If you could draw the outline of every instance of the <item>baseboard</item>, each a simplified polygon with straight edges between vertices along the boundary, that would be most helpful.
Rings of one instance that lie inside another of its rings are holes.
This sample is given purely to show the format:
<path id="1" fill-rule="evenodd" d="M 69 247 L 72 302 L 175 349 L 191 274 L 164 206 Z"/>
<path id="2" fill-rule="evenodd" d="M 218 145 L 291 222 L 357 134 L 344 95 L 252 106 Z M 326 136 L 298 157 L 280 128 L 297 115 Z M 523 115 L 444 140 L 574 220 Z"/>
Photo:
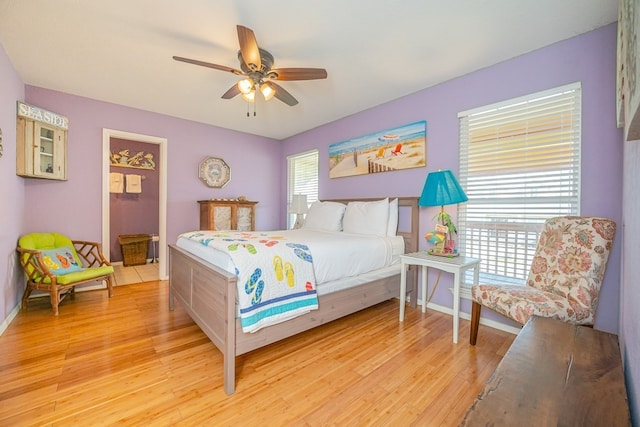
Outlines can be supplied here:
<path id="1" fill-rule="evenodd" d="M 519 328 L 507 325 L 501 323 L 493 320 L 487 319 L 481 317 L 480 324 L 499 330 L 507 332 L 516 335 L 522 330 Z M 427 309 L 431 309 L 440 312 L 453 316 L 453 312 L 452 308 L 436 304 L 431 302 L 427 304 Z M 470 320 L 471 318 L 471 314 L 461 311 L 459 314 L 461 319 Z M 421 309 L 422 305 L 422 301 L 419 300 L 417 309 Z"/>
<path id="2" fill-rule="evenodd" d="M 96 290 L 102 290 L 107 289 L 107 287 L 106 282 L 102 281 L 100 284 L 96 283 L 97 284 L 88 285 L 84 285 L 78 286 L 75 288 L 75 292 L 80 292 Z"/>
<path id="3" fill-rule="evenodd" d="M 503 324 L 499 322 L 487 319 L 481 317 L 480 324 L 499 330 L 510 333 L 516 335 L 520 332 L 520 328 L 515 327 Z M 453 316 L 453 310 L 452 308 L 429 302 L 427 305 L 427 309 L 429 309 Z M 459 315 L 461 319 L 470 320 L 471 318 L 470 314 L 465 312 L 460 311 Z M 422 300 L 418 299 L 416 308 L 421 310 L 422 304 Z M 407 297 L 407 302 L 410 302 L 410 297 Z"/>
<path id="4" fill-rule="evenodd" d="M 21 310 L 22 301 L 20 300 L 16 306 L 12 310 L 0 325 L 0 337 L 8 327 L 13 320 Z M 78 286 L 75 288 L 75 292 L 81 292 L 95 290 L 102 290 L 107 288 L 106 283 L 102 280 L 100 284 L 97 283 L 92 285 Z M 47 297 L 45 298 L 49 298 L 49 293 L 44 291 L 40 291 L 35 290 L 31 294 L 28 299 L 33 299 Z"/>
<path id="5" fill-rule="evenodd" d="M 143 266 L 149 264 L 158 264 L 159 262 L 157 258 L 147 258 L 146 263 L 144 264 L 139 264 L 127 266 L 125 267 L 123 263 L 123 261 L 120 261 L 110 262 L 111 265 L 115 267 L 116 266 L 120 266 L 126 268 L 139 266 Z"/>
<path id="6" fill-rule="evenodd" d="M 21 302 L 19 302 L 11 311 L 8 315 L 0 325 L 0 334 L 1 336 L 19 312 L 21 308 Z"/>

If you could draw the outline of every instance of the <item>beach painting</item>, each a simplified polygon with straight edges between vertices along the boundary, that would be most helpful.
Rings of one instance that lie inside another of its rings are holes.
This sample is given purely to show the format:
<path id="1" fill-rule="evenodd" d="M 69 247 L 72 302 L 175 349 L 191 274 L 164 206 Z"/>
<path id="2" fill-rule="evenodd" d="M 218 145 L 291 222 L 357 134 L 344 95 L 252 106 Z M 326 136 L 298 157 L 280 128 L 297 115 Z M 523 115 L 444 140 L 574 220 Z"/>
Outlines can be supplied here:
<path id="1" fill-rule="evenodd" d="M 426 166 L 426 141 L 427 121 L 420 121 L 399 127 L 332 144 L 329 147 L 329 178 L 335 178 L 413 168 Z"/>

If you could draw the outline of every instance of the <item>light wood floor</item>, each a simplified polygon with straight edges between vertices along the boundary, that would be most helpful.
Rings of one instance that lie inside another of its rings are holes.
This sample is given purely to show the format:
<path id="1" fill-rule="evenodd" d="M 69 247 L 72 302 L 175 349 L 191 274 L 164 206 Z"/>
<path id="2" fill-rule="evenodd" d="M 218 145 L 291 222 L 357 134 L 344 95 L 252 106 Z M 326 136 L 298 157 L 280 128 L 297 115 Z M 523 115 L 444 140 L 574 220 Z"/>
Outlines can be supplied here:
<path id="1" fill-rule="evenodd" d="M 392 300 L 265 348 L 238 357 L 237 392 L 227 397 L 222 388 L 222 356 L 179 306 L 173 313 L 168 310 L 168 281 L 157 281 L 118 287 L 110 300 L 105 291 L 82 292 L 62 302 L 58 318 L 52 316 L 47 298 L 29 302 L 28 309 L 18 315 L 0 338 L 0 425 L 85 426 L 118 424 L 148 426 L 321 426 L 325 425 L 446 426 L 458 424 L 514 339 L 513 335 L 481 326 L 478 346 L 468 346 L 469 322 L 462 320 L 460 344 L 451 344 L 451 316 L 431 311 L 425 313 L 408 308 L 405 322 L 398 323 L 398 300 Z"/>

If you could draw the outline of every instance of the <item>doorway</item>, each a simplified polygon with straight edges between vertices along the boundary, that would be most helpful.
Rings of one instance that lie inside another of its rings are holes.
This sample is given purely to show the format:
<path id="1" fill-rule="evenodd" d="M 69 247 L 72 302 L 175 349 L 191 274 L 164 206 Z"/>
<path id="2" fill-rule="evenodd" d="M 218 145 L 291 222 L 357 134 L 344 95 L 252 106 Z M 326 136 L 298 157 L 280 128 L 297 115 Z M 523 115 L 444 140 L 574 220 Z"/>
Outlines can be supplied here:
<path id="1" fill-rule="evenodd" d="M 105 256 L 110 257 L 111 250 L 110 201 L 110 184 L 111 138 L 154 144 L 159 145 L 159 159 L 155 162 L 158 169 L 158 200 L 158 230 L 157 243 L 158 275 L 160 280 L 166 280 L 168 276 L 166 270 L 167 263 L 166 236 L 167 187 L 167 140 L 162 138 L 109 129 L 103 129 L 103 177 L 102 200 L 102 243 Z"/>

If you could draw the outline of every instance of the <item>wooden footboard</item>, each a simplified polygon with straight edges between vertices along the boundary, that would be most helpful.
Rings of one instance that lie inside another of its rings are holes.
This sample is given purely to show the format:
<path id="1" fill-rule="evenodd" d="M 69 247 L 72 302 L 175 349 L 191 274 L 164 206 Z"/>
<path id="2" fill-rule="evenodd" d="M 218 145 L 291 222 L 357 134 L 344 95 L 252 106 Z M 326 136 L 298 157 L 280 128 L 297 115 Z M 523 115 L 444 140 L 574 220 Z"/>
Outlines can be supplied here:
<path id="1" fill-rule="evenodd" d="M 236 356 L 256 349 L 321 325 L 398 296 L 400 289 L 400 278 L 398 274 L 389 277 L 371 282 L 358 286 L 318 297 L 319 303 L 319 308 L 308 313 L 284 322 L 264 328 L 254 333 L 243 333 L 239 319 L 236 320 Z"/>
<path id="2" fill-rule="evenodd" d="M 273 325 L 253 333 L 243 333 L 240 323 L 236 316 L 237 277 L 189 253 L 174 245 L 169 245 L 170 310 L 174 309 L 175 300 L 180 301 L 195 322 L 223 354 L 224 364 L 224 389 L 227 394 L 232 394 L 235 390 L 235 357 L 374 305 L 398 296 L 400 291 L 400 273 L 352 288 L 326 295 L 319 296 L 319 309 L 279 324 Z M 417 198 L 399 198 L 400 206 L 411 207 L 411 231 L 398 233 L 404 237 L 407 252 L 417 251 L 418 229 Z M 413 283 L 412 305 L 415 306 L 417 283 L 415 269 L 408 277 Z"/>
<path id="3" fill-rule="evenodd" d="M 235 390 L 235 356 L 243 354 L 294 335 L 398 296 L 400 291 L 400 280 L 398 274 L 334 293 L 319 296 L 319 309 L 287 321 L 260 330 L 254 333 L 243 333 L 239 319 L 236 319 L 235 296 L 237 291 L 236 284 L 236 277 L 194 256 L 174 245 L 169 245 L 170 273 L 170 309 L 173 309 L 177 298 L 192 318 L 222 353 L 224 361 L 224 389 L 227 394 L 232 394 Z"/>
<path id="4" fill-rule="evenodd" d="M 237 277 L 173 245 L 169 245 L 169 282 L 170 286 L 169 307 L 173 311 L 176 298 L 180 301 L 195 322 L 223 354 L 224 366 L 224 389 L 227 394 L 232 394 L 235 389 L 235 338 L 236 334 L 235 325 L 235 297 L 237 290 Z"/>

